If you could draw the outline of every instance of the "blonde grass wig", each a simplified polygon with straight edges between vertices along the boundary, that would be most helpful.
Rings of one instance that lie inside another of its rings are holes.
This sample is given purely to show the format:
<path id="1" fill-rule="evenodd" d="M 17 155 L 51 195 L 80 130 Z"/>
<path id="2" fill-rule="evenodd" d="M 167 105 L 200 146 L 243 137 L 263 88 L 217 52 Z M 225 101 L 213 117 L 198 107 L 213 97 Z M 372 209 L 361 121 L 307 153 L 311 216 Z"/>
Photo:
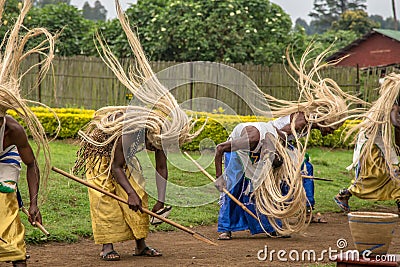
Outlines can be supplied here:
<path id="1" fill-rule="evenodd" d="M 19 15 L 14 25 L 6 34 L 1 42 L 0 53 L 0 116 L 4 117 L 7 110 L 14 110 L 25 123 L 37 146 L 36 156 L 42 149 L 45 160 L 44 174 L 42 175 L 41 184 L 45 188 L 50 169 L 50 156 L 47 138 L 44 129 L 36 116 L 28 107 L 28 103 L 45 106 L 37 102 L 24 99 L 20 96 L 20 86 L 22 78 L 33 68 L 40 66 L 40 71 L 36 85 L 39 84 L 51 66 L 51 62 L 54 56 L 54 45 L 56 37 L 51 34 L 44 28 L 26 29 L 23 25 L 23 21 L 31 7 L 32 3 L 30 0 L 25 0 Z M 34 54 L 42 55 L 44 59 L 40 62 L 29 67 L 26 72 L 20 74 L 20 66 L 24 59 Z M 44 38 L 38 45 L 27 51 L 26 50 L 26 44 L 32 39 L 37 37 Z M 5 0 L 0 0 L 0 18 L 4 10 Z M 26 31 L 22 33 L 21 29 Z"/>
<path id="2" fill-rule="evenodd" d="M 392 165 L 391 159 L 397 157 L 396 153 L 400 149 L 396 146 L 393 134 L 393 129 L 391 121 L 391 113 L 393 105 L 397 103 L 400 93 L 400 74 L 392 73 L 384 77 L 384 81 L 379 90 L 380 97 L 375 101 L 369 110 L 365 115 L 363 121 L 351 128 L 347 134 L 348 137 L 354 133 L 365 134 L 366 140 L 361 149 L 359 159 L 363 164 L 366 164 L 366 160 L 361 160 L 361 157 L 372 157 L 372 149 L 376 142 L 379 138 L 383 143 L 384 151 L 383 151 L 386 164 L 386 167 L 390 173 L 391 177 L 397 179 L 398 175 L 395 174 Z M 366 168 L 367 166 L 361 165 L 361 168 Z"/>
<path id="3" fill-rule="evenodd" d="M 110 156 L 112 160 L 116 144 L 116 140 L 124 134 L 135 134 L 139 135 L 139 131 L 144 131 L 147 139 L 154 148 L 161 149 L 165 149 L 174 145 L 178 146 L 190 141 L 200 133 L 201 129 L 193 133 L 192 130 L 194 123 L 180 107 L 172 94 L 160 82 L 152 70 L 141 46 L 139 39 L 130 27 L 128 19 L 122 10 L 118 1 L 116 1 L 116 6 L 118 18 L 123 29 L 126 35 L 130 46 L 135 56 L 135 66 L 130 66 L 128 75 L 124 70 L 122 65 L 104 42 L 102 38 L 99 34 L 96 35 L 99 46 L 97 46 L 99 53 L 106 65 L 111 69 L 122 84 L 134 94 L 135 105 L 115 107 L 105 107 L 98 110 L 95 114 L 93 120 L 89 123 L 85 129 L 79 132 L 82 139 L 81 150 L 78 155 L 78 161 L 75 166 L 75 172 L 79 172 L 85 166 L 93 169 L 94 162 L 88 164 L 83 161 L 91 151 L 100 150 L 105 151 L 104 147 L 108 145 L 112 152 L 102 156 Z"/>
<path id="4" fill-rule="evenodd" d="M 365 106 L 369 104 L 352 95 L 342 91 L 338 84 L 332 78 L 322 78 L 320 72 L 323 69 L 337 64 L 340 60 L 326 63 L 324 59 L 330 51 L 330 47 L 324 51 L 314 59 L 308 57 L 311 51 L 312 43 L 302 55 L 299 64 L 290 54 L 288 49 L 286 53 L 286 57 L 290 68 L 297 76 L 297 78 L 290 76 L 296 81 L 299 97 L 297 101 L 290 101 L 277 99 L 269 95 L 265 95 L 269 102 L 274 117 L 279 117 L 288 115 L 299 112 L 303 112 L 309 124 L 315 124 L 321 127 L 330 127 L 336 129 L 342 125 L 345 120 L 358 117 L 365 111 L 363 108 L 357 108 L 351 105 L 360 105 Z M 311 69 L 307 72 L 307 66 L 311 64 Z"/>
<path id="5" fill-rule="evenodd" d="M 268 217 L 270 222 L 280 234 L 289 234 L 295 232 L 304 232 L 311 217 L 307 218 L 307 199 L 302 185 L 301 166 L 310 134 L 312 124 L 322 127 L 338 128 L 346 119 L 361 116 L 363 109 L 359 108 L 349 110 L 352 104 L 366 104 L 356 97 L 342 91 L 335 81 L 329 78 L 322 78 L 319 72 L 333 63 L 322 63 L 329 50 L 324 51 L 314 59 L 309 59 L 308 56 L 312 50 L 310 45 L 302 56 L 300 62 L 296 62 L 287 49 L 287 58 L 289 66 L 297 77 L 291 79 L 296 80 L 299 97 L 297 101 L 280 100 L 269 95 L 265 95 L 270 105 L 273 117 L 280 117 L 293 114 L 293 119 L 291 125 L 291 131 L 295 140 L 295 149 L 290 149 L 287 145 L 287 140 L 274 139 L 275 145 L 275 152 L 283 159 L 283 166 L 273 169 L 269 164 L 265 164 L 260 174 L 262 183 L 254 189 L 253 196 L 259 211 Z M 301 134 L 307 136 L 303 145 L 299 140 L 300 134 L 295 131 L 295 123 L 298 113 L 302 111 L 309 126 Z M 283 194 L 281 188 L 282 183 L 287 189 L 287 193 Z M 311 64 L 311 68 L 308 72 L 306 67 Z M 281 226 L 277 223 L 276 219 L 281 220 Z"/>
<path id="6" fill-rule="evenodd" d="M 287 235 L 295 232 L 299 233 L 303 233 L 307 227 L 310 218 L 307 218 L 307 198 L 303 186 L 301 172 L 300 172 L 302 161 L 304 157 L 306 148 L 297 140 L 297 147 L 293 148 L 288 146 L 286 141 L 279 138 L 275 138 L 271 136 L 270 140 L 273 142 L 274 149 L 270 149 L 263 159 L 264 164 L 259 174 L 260 180 L 255 186 L 252 196 L 255 200 L 258 211 L 266 216 L 277 232 L 283 235 Z M 283 163 L 279 168 L 273 168 L 271 161 L 268 161 L 269 153 L 279 156 Z M 285 187 L 287 192 L 283 193 L 283 187 Z M 278 223 L 277 219 L 280 220 L 281 224 Z M 310 137 L 306 135 L 306 140 Z M 293 127 L 291 131 L 295 131 Z"/>

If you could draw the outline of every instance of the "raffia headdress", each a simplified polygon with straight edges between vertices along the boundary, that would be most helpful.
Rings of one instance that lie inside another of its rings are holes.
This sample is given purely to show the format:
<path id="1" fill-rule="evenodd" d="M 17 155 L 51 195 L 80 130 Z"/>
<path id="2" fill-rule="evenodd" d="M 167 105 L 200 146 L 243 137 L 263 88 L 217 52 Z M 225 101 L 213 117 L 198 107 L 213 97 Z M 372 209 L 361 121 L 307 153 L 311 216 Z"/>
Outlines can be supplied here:
<path id="1" fill-rule="evenodd" d="M 79 158 L 74 168 L 76 173 L 82 170 L 85 161 L 92 152 L 102 151 L 104 156 L 113 157 L 116 143 L 115 141 L 124 134 L 139 134 L 145 132 L 147 140 L 157 149 L 165 149 L 175 145 L 176 147 L 192 140 L 201 130 L 191 133 L 194 123 L 179 106 L 172 94 L 161 84 L 152 70 L 141 46 L 139 39 L 132 30 L 126 16 L 123 12 L 118 1 L 116 1 L 117 15 L 135 57 L 135 66 L 130 66 L 128 75 L 122 65 L 104 42 L 101 36 L 97 33 L 96 38 L 99 44 L 98 51 L 103 60 L 124 86 L 132 92 L 135 101 L 132 106 L 105 107 L 96 111 L 93 120 L 79 134 L 83 140 L 79 154 Z M 96 163 L 85 164 L 87 168 L 93 168 Z"/>
<path id="2" fill-rule="evenodd" d="M 54 48 L 55 36 L 53 36 L 44 28 L 27 29 L 23 27 L 23 21 L 32 4 L 31 0 L 25 0 L 20 13 L 14 25 L 9 32 L 6 33 L 0 47 L 0 117 L 4 117 L 7 110 L 14 110 L 24 121 L 38 147 L 37 155 L 42 148 L 45 159 L 45 164 L 44 173 L 41 178 L 42 183 L 45 187 L 50 168 L 50 156 L 46 134 L 41 124 L 34 113 L 28 107 L 28 103 L 38 104 L 43 106 L 43 104 L 37 102 L 24 99 L 20 96 L 20 84 L 25 74 L 35 67 L 40 66 L 40 70 L 39 77 L 44 77 L 46 72 L 49 70 L 54 54 Z M 26 59 L 33 54 L 39 54 L 44 58 L 41 62 L 28 67 L 26 72 L 20 74 L 20 65 Z M 32 49 L 26 51 L 26 44 L 32 39 L 44 36 L 45 39 Z M 5 0 L 0 0 L 0 20 L 4 10 Z M 38 78 L 37 84 L 41 82 Z"/>
<path id="3" fill-rule="evenodd" d="M 275 148 L 274 152 L 281 156 L 284 165 L 274 170 L 270 164 L 265 164 L 260 173 L 261 184 L 254 189 L 253 196 L 255 198 L 257 207 L 260 212 L 268 217 L 270 222 L 280 234 L 289 234 L 293 232 L 303 232 L 307 226 L 306 206 L 307 200 L 303 187 L 300 167 L 305 154 L 311 127 L 305 129 L 306 139 L 303 145 L 299 140 L 300 136 L 296 132 L 294 123 L 299 112 L 303 112 L 309 125 L 316 124 L 321 127 L 328 127 L 337 128 L 347 119 L 353 116 L 358 116 L 362 109 L 349 110 L 350 104 L 365 104 L 361 100 L 342 91 L 335 81 L 329 78 L 322 78 L 319 72 L 323 68 L 331 65 L 327 63 L 323 63 L 323 59 L 330 49 L 323 52 L 312 61 L 308 56 L 311 51 L 310 45 L 304 53 L 299 63 L 292 59 L 287 51 L 287 58 L 290 67 L 298 78 L 291 77 L 297 82 L 299 97 L 297 101 L 290 101 L 277 99 L 269 95 L 265 95 L 270 104 L 273 117 L 280 117 L 294 114 L 291 130 L 295 139 L 294 149 L 288 147 L 277 138 L 272 138 Z M 307 65 L 312 62 L 311 69 L 307 72 Z M 282 184 L 287 192 L 283 193 Z M 279 224 L 276 219 L 280 220 Z"/>
<path id="4" fill-rule="evenodd" d="M 291 150 L 287 147 L 277 138 L 271 138 L 274 148 L 268 151 L 269 153 L 279 155 L 282 159 L 283 165 L 277 168 L 273 168 L 271 162 L 267 158 L 261 159 L 265 162 L 258 164 L 263 164 L 259 175 L 260 179 L 258 186 L 255 186 L 252 196 L 255 200 L 257 211 L 266 216 L 271 224 L 277 232 L 283 235 L 288 235 L 295 232 L 304 232 L 307 226 L 306 208 L 307 200 L 306 195 L 302 183 L 302 179 L 300 171 L 301 158 L 305 151 L 297 149 Z M 267 153 L 266 157 L 271 156 Z"/>
<path id="5" fill-rule="evenodd" d="M 287 58 L 289 66 L 297 76 L 291 78 L 296 81 L 298 87 L 299 97 L 297 101 L 290 101 L 277 99 L 267 94 L 266 97 L 270 102 L 273 117 L 281 117 L 299 112 L 303 112 L 308 122 L 312 124 L 316 124 L 321 127 L 327 127 L 338 128 L 346 119 L 357 117 L 365 111 L 361 108 L 349 107 L 356 104 L 365 105 L 369 105 L 355 96 L 344 92 L 334 80 L 330 78 L 322 78 L 320 72 L 323 69 L 336 64 L 341 60 L 325 63 L 324 59 L 330 51 L 330 47 L 324 51 L 314 59 L 308 57 L 311 51 L 312 43 L 303 54 L 299 63 L 296 62 L 287 50 Z M 306 71 L 309 64 L 311 66 L 310 70 Z"/>
<path id="6" fill-rule="evenodd" d="M 380 97 L 375 101 L 367 113 L 365 114 L 362 122 L 352 127 L 347 134 L 348 137 L 353 133 L 365 134 L 366 141 L 363 145 L 359 154 L 362 157 L 372 157 L 372 150 L 377 140 L 381 140 L 383 143 L 383 151 L 387 169 L 390 173 L 392 178 L 398 177 L 391 166 L 392 164 L 391 159 L 396 158 L 397 157 L 396 152 L 398 152 L 398 148 L 393 137 L 391 117 L 392 106 L 398 101 L 400 94 L 400 74 L 392 73 L 385 77 L 384 81 L 379 90 Z M 359 162 L 360 158 L 358 159 L 354 159 L 353 165 Z M 366 164 L 367 160 L 363 160 L 361 164 Z M 360 167 L 366 169 L 365 165 Z"/>

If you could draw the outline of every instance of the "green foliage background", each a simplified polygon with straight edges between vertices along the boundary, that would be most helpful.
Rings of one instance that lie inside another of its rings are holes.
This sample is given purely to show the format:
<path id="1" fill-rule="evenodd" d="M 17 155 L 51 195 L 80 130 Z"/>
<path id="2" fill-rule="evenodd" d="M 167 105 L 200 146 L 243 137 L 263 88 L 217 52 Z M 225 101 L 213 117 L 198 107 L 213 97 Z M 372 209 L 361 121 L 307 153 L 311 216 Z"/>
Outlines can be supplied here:
<path id="1" fill-rule="evenodd" d="M 280 6 L 265 0 L 235 0 L 221 1 L 213 0 L 207 1 L 185 0 L 139 0 L 125 11 L 132 26 L 136 28 L 143 47 L 150 60 L 155 61 L 209 61 L 231 63 L 248 63 L 268 65 L 282 62 L 287 46 L 291 47 L 295 58 L 300 58 L 310 41 L 315 41 L 313 53 L 317 55 L 334 42 L 332 52 L 347 45 L 363 33 L 378 24 L 373 24 L 364 16 L 354 12 L 340 19 L 325 32 L 315 35 L 307 35 L 304 23 L 294 27 L 289 16 Z M 27 28 L 44 27 L 54 34 L 60 33 L 56 46 L 56 54 L 62 56 L 74 56 L 79 55 L 98 56 L 94 39 L 94 33 L 99 30 L 117 57 L 123 58 L 131 56 L 131 50 L 117 18 L 105 21 L 92 21 L 85 18 L 82 11 L 66 3 L 50 4 L 33 6 L 24 23 Z M 6 32 L 16 19 L 23 0 L 7 0 L 6 8 L 2 18 L 4 27 L 0 27 L 0 36 L 4 36 Z M 39 41 L 28 43 L 27 49 L 32 47 Z"/>

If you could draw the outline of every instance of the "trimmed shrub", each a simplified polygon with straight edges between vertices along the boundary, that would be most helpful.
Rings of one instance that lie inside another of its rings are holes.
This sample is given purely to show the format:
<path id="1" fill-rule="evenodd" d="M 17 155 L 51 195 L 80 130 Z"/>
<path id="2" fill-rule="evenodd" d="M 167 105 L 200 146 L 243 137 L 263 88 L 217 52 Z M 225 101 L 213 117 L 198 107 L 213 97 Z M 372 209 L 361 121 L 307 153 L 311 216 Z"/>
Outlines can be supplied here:
<path id="1" fill-rule="evenodd" d="M 76 138 L 78 131 L 92 119 L 94 111 L 92 110 L 84 110 L 74 109 L 53 109 L 56 113 L 60 121 L 61 127 L 60 131 L 57 137 L 59 139 Z M 56 130 L 58 126 L 58 123 L 53 113 L 49 112 L 49 110 L 41 107 L 39 108 L 32 108 L 32 110 L 38 118 L 42 125 L 45 131 L 48 136 L 52 137 L 56 134 Z M 15 111 L 9 110 L 7 113 L 15 118 L 21 125 L 25 126 L 25 124 Z M 67 112 L 69 110 L 72 112 Z"/>
<path id="2" fill-rule="evenodd" d="M 226 141 L 230 133 L 238 123 L 260 121 L 268 121 L 272 118 L 249 116 L 244 116 L 217 114 L 201 112 L 191 114 L 191 116 L 199 118 L 194 129 L 198 129 L 204 125 L 203 131 L 191 142 L 184 145 L 182 149 L 192 151 L 203 149 L 213 149 L 215 145 Z M 56 108 L 52 110 L 57 114 L 61 124 L 61 129 L 57 138 L 61 139 L 70 138 L 76 138 L 78 131 L 92 119 L 95 110 L 89 110 L 73 108 Z M 344 142 L 343 139 L 346 133 L 346 129 L 361 121 L 350 120 L 345 122 L 342 126 L 333 133 L 323 137 L 318 130 L 312 130 L 308 145 L 310 147 L 315 146 L 319 146 L 341 148 L 349 148 L 353 147 L 352 138 Z M 36 115 L 42 124 L 46 132 L 50 136 L 54 136 L 58 125 L 54 115 L 47 109 L 43 107 L 33 107 L 32 110 Z M 14 117 L 23 125 L 23 121 L 18 117 L 15 111 L 9 110 L 8 114 Z"/>

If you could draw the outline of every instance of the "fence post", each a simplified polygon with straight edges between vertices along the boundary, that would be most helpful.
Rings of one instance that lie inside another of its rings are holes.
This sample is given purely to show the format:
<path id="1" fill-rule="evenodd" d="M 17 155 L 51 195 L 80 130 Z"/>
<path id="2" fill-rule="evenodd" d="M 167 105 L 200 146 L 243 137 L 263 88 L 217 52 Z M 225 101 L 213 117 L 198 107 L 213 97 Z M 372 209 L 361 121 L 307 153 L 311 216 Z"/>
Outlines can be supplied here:
<path id="1" fill-rule="evenodd" d="M 189 97 L 190 101 L 189 106 L 190 106 L 190 110 L 193 110 L 193 103 L 192 98 L 193 100 L 194 83 L 194 77 L 193 62 L 190 62 L 189 64 L 190 72 L 190 76 Z"/>
<path id="2" fill-rule="evenodd" d="M 40 61 L 41 63 L 41 57 L 39 53 L 38 55 L 38 64 L 39 62 L 38 67 L 38 83 L 37 87 L 38 85 L 37 91 L 38 89 L 38 102 L 42 103 L 42 99 L 41 95 L 42 91 L 41 84 L 42 77 L 41 70 L 41 66 Z"/>
<path id="3" fill-rule="evenodd" d="M 360 80 L 360 73 L 359 64 L 357 64 L 356 67 L 356 94 L 359 98 L 363 97 L 361 96 L 361 92 L 360 87 L 361 89 Z M 361 107 L 361 104 L 359 104 L 358 107 Z"/>
<path id="4" fill-rule="evenodd" d="M 221 67 L 221 65 L 222 64 L 218 63 L 218 69 L 216 79 L 216 85 L 214 97 L 215 109 L 218 110 L 218 101 L 219 97 L 218 99 L 219 83 L 219 75 Z"/>

